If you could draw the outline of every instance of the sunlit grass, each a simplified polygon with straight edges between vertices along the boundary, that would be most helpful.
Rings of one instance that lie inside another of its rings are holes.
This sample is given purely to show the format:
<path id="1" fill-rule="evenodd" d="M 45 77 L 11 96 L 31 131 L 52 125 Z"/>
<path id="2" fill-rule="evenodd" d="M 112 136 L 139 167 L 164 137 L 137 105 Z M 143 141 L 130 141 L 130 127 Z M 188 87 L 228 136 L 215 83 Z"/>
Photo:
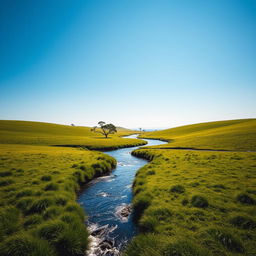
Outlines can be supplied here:
<path id="1" fill-rule="evenodd" d="M 138 149 L 132 154 L 152 161 L 140 169 L 134 182 L 133 190 L 135 195 L 133 202 L 135 213 L 135 220 L 138 224 L 140 231 L 145 234 L 135 238 L 127 250 L 128 255 L 136 255 L 135 250 L 140 255 L 234 255 L 241 254 L 252 255 L 256 254 L 255 246 L 256 234 L 256 153 L 236 152 L 215 152 L 161 149 Z M 148 238 L 147 234 L 155 233 L 155 242 L 145 242 Z"/>
<path id="2" fill-rule="evenodd" d="M 85 216 L 83 210 L 76 202 L 76 195 L 81 185 L 89 181 L 94 177 L 110 172 L 116 164 L 115 160 L 109 156 L 99 152 L 82 149 L 42 146 L 38 146 L 7 144 L 1 144 L 0 149 L 0 205 L 1 209 L 0 214 L 0 255 L 20 255 L 52 255 L 83 255 L 84 252 L 88 245 L 88 236 L 86 228 L 84 224 Z M 21 249 L 23 252 L 19 254 Z"/>
<path id="3" fill-rule="evenodd" d="M 156 146 L 161 148 L 168 147 L 197 148 L 198 149 L 218 149 L 229 150 L 252 151 L 256 150 L 256 119 L 242 119 L 240 120 L 234 120 L 213 122 L 196 124 L 178 127 L 159 131 L 143 133 L 140 137 L 147 138 L 157 138 L 169 141 L 167 145 Z"/>
<path id="4" fill-rule="evenodd" d="M 110 135 L 107 139 L 100 134 L 92 132 L 90 127 L 80 127 L 47 123 L 36 122 L 20 121 L 10 121 L 0 120 L 0 144 L 16 144 L 39 145 L 45 145 L 74 146 L 87 148 L 90 149 L 98 149 L 111 150 L 124 147 L 129 147 L 134 146 L 141 145 L 145 144 L 145 141 L 136 139 L 121 138 L 121 136 L 132 134 L 135 132 L 121 127 L 117 129 L 118 133 Z"/>

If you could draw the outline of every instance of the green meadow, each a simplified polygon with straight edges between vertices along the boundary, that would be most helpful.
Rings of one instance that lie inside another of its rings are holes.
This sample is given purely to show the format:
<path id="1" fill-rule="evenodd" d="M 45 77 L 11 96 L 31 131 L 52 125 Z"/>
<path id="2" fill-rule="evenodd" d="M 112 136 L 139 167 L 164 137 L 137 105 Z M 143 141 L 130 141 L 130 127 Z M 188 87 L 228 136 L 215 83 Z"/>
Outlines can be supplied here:
<path id="1" fill-rule="evenodd" d="M 247 151 L 251 151 L 255 150 L 256 140 L 256 119 L 242 119 L 240 120 L 235 120 L 212 122 L 189 125 L 163 130 L 152 132 L 143 133 L 140 137 L 147 138 L 155 138 L 165 140 L 169 142 L 168 144 L 159 146 L 158 147 L 184 148 L 207 149 L 228 150 Z"/>
<path id="2" fill-rule="evenodd" d="M 130 130 L 119 128 L 118 133 L 105 140 L 96 133 L 92 133 L 89 127 L 75 127 L 37 122 L 7 121 L 0 121 L 0 242 L 0 256 L 15 256 L 32 255 L 36 256 L 69 255 L 83 255 L 88 246 L 88 234 L 84 222 L 86 217 L 82 209 L 76 201 L 77 195 L 82 185 L 94 178 L 109 172 L 115 167 L 116 163 L 115 159 L 100 152 L 88 150 L 89 149 L 110 149 L 145 144 L 145 141 L 121 138 L 120 136 L 131 134 Z"/>
<path id="3" fill-rule="evenodd" d="M 135 220 L 141 233 L 134 238 L 126 250 L 125 255 L 134 256 L 190 256 L 219 255 L 225 256 L 238 255 L 256 255 L 256 153 L 247 151 L 256 151 L 256 119 L 215 122 L 191 125 L 160 131 L 142 134 L 141 137 L 152 138 L 160 138 L 170 142 L 162 146 L 146 147 L 133 151 L 133 155 L 147 159 L 151 162 L 140 169 L 137 174 L 133 186 L 134 197 L 133 202 Z M 178 148 L 210 149 L 205 151 L 178 149 Z M 219 149 L 224 151 L 210 151 Z"/>
<path id="4" fill-rule="evenodd" d="M 71 126 L 39 122 L 21 121 L 8 121 L 2 120 L 0 123 L 0 144 L 18 144 L 37 145 L 58 146 L 81 147 L 89 149 L 110 150 L 116 149 L 124 147 L 128 147 L 145 144 L 144 140 L 137 140 L 125 138 L 120 138 L 123 136 L 133 134 L 133 131 L 123 128 L 117 128 L 117 133 L 110 136 L 110 138 L 105 138 L 100 134 L 92 132 L 90 127 Z"/>
<path id="5" fill-rule="evenodd" d="M 197 124 L 141 134 L 140 137 L 167 140 L 167 144 L 156 146 L 145 146 L 132 152 L 135 156 L 149 160 L 148 164 L 138 170 L 133 185 L 133 201 L 134 219 L 139 229 L 139 234 L 133 238 L 122 255 L 131 256 L 230 256 L 237 255 L 256 256 L 256 222 L 256 119 L 245 119 Z M 77 196 L 82 186 L 94 178 L 110 172 L 116 165 L 117 160 L 99 151 L 146 144 L 143 140 L 120 138 L 135 132 L 124 128 L 118 128 L 118 132 L 106 139 L 101 135 L 92 132 L 90 127 L 78 127 L 36 122 L 16 121 L 0 121 L 0 255 L 7 256 L 83 256 L 89 244 L 88 233 L 84 223 L 86 219 L 85 213 L 76 201 Z"/>

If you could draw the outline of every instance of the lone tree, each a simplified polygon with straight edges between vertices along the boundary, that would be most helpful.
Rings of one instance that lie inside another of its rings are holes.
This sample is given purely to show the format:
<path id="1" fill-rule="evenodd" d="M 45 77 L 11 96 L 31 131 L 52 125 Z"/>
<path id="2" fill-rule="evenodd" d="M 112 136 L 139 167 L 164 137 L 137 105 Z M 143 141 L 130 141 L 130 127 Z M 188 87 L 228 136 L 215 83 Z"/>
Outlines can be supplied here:
<path id="1" fill-rule="evenodd" d="M 116 127 L 112 124 L 107 124 L 103 121 L 99 121 L 101 122 L 98 122 L 99 127 L 98 126 L 94 126 L 91 130 L 95 132 L 99 133 L 103 135 L 107 138 L 109 134 L 113 134 L 117 132 Z M 100 130 L 97 130 L 98 127 Z"/>

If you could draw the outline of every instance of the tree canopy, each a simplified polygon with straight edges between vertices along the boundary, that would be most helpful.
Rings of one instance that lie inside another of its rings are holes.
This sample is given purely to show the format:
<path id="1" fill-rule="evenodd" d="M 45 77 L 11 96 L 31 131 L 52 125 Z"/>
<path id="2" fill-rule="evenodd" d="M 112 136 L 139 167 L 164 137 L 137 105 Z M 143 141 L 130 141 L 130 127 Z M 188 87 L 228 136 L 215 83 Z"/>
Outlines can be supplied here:
<path id="1" fill-rule="evenodd" d="M 92 131 L 99 133 L 103 135 L 107 138 L 109 134 L 113 134 L 117 132 L 115 125 L 111 124 L 112 123 L 108 124 L 107 124 L 103 121 L 99 121 L 98 124 L 100 126 L 94 126 L 92 129 Z"/>

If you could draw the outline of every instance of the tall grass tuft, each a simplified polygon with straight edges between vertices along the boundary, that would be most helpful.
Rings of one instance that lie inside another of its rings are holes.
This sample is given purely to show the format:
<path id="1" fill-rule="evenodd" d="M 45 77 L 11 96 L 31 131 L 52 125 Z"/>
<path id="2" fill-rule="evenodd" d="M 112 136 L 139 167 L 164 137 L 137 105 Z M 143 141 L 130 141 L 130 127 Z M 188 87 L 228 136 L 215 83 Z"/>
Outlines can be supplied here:
<path id="1" fill-rule="evenodd" d="M 244 252 L 244 248 L 240 240 L 233 235 L 222 229 L 211 229 L 207 231 L 215 240 L 224 246 L 224 247 L 233 252 L 237 252 L 240 253 Z"/>
<path id="2" fill-rule="evenodd" d="M 45 241 L 32 236 L 28 234 L 20 233 L 18 234 L 10 237 L 5 240 L 0 246 L 0 255 L 3 256 L 52 256 L 56 256 L 56 254 L 51 246 Z"/>
<path id="3" fill-rule="evenodd" d="M 209 204 L 207 199 L 205 197 L 198 195 L 196 195 L 192 197 L 191 202 L 192 206 L 200 208 L 204 208 L 208 207 Z"/>
<path id="4" fill-rule="evenodd" d="M 8 208 L 3 208 L 0 213 L 0 240 L 2 240 L 4 236 L 9 235 L 13 233 L 18 231 L 21 227 L 21 215 L 19 211 L 19 210 L 14 207 L 6 207 Z"/>

